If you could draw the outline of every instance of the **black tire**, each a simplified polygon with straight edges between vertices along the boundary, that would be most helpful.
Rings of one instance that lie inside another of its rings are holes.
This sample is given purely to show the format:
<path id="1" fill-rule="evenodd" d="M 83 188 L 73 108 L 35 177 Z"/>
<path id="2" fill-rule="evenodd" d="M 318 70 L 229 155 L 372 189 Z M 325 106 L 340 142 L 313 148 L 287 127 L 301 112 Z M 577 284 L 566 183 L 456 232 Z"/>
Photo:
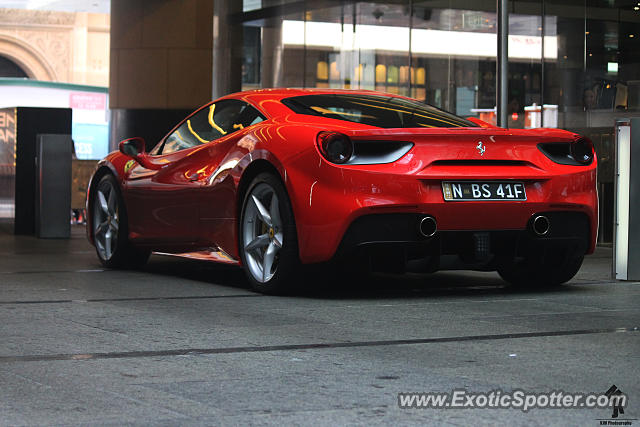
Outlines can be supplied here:
<path id="1" fill-rule="evenodd" d="M 128 220 L 126 208 L 117 182 L 113 175 L 107 173 L 100 180 L 92 193 L 92 199 L 90 203 L 90 212 L 92 220 L 92 235 L 98 257 L 103 266 L 110 268 L 138 268 L 146 263 L 150 255 L 150 251 L 136 248 L 131 244 L 128 238 Z M 106 228 L 110 234 L 110 238 L 106 238 Z M 107 203 L 106 209 L 102 204 Z M 102 194 L 103 200 L 99 199 Z"/>
<path id="2" fill-rule="evenodd" d="M 270 294 L 282 294 L 290 290 L 300 268 L 297 234 L 293 212 L 287 192 L 279 177 L 265 172 L 256 176 L 249 185 L 244 195 L 238 226 L 238 234 L 239 252 L 244 270 L 248 280 L 254 290 L 261 293 Z M 259 211 L 252 196 L 256 197 L 260 203 L 270 203 L 269 217 L 274 211 L 279 215 L 279 222 L 269 225 L 256 215 Z M 264 261 L 270 248 L 278 248 L 274 256 L 266 272 Z M 248 243 L 259 240 L 257 238 L 269 238 L 257 246 L 249 249 Z M 277 199 L 275 206 L 271 205 L 274 193 Z"/>
<path id="3" fill-rule="evenodd" d="M 551 250 L 539 255 L 531 256 L 521 260 L 507 263 L 498 268 L 498 272 L 501 277 L 515 287 L 530 289 L 549 288 L 558 286 L 571 280 L 577 273 L 580 269 L 584 259 L 584 254 L 577 254 L 567 250 Z"/>

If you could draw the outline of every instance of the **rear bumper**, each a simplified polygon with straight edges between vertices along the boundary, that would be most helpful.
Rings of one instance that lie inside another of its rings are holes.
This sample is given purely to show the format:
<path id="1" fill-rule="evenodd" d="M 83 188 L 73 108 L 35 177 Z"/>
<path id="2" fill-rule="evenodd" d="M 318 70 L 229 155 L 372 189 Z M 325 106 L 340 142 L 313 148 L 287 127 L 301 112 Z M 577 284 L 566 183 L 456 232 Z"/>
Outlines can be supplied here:
<path id="1" fill-rule="evenodd" d="M 408 266 L 420 271 L 432 271 L 448 267 L 441 261 L 448 257 L 450 267 L 464 266 L 492 269 L 501 261 L 538 254 L 554 249 L 562 249 L 574 254 L 583 254 L 588 251 L 590 240 L 589 218 L 583 213 L 554 211 L 538 213 L 549 219 L 550 225 L 549 231 L 543 236 L 537 235 L 533 230 L 531 219 L 525 230 L 440 230 L 430 237 L 426 237 L 419 232 L 419 224 L 424 215 L 420 214 L 386 214 L 368 215 L 360 217 L 350 225 L 340 244 L 335 257 L 341 259 L 358 259 L 365 262 L 373 270 L 402 272 Z"/>
<path id="2" fill-rule="evenodd" d="M 583 215 L 587 219 L 588 235 L 579 237 L 586 240 L 586 253 L 592 253 L 595 248 L 598 220 L 595 164 L 592 168 L 581 168 L 573 173 L 553 176 L 548 174 L 541 178 L 509 176 L 508 171 L 502 175 L 525 183 L 527 201 L 481 201 L 447 202 L 443 199 L 441 179 L 425 179 L 417 175 L 385 173 L 373 173 L 369 171 L 337 168 L 324 165 L 312 174 L 307 171 L 299 174 L 290 169 L 287 187 L 292 201 L 298 234 L 300 258 L 303 263 L 325 262 L 331 259 L 336 253 L 351 226 L 362 216 L 392 214 L 431 215 L 437 220 L 439 233 L 443 236 L 452 231 L 496 231 L 511 230 L 526 231 L 528 223 L 534 215 L 543 212 L 564 212 Z M 476 180 L 491 180 L 486 176 L 447 176 L 447 180 L 469 179 Z M 390 241 L 404 240 L 397 236 L 397 228 Z"/>

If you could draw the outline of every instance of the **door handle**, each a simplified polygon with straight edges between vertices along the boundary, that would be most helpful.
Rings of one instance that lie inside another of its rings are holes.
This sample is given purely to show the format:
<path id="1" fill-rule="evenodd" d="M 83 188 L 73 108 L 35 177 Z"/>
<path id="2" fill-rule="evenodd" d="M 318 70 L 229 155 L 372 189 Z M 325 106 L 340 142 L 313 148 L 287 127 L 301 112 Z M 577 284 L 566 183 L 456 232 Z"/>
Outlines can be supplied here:
<path id="1" fill-rule="evenodd" d="M 197 173 L 193 173 L 195 174 L 190 175 L 188 179 L 192 182 L 200 180 L 201 174 Z"/>

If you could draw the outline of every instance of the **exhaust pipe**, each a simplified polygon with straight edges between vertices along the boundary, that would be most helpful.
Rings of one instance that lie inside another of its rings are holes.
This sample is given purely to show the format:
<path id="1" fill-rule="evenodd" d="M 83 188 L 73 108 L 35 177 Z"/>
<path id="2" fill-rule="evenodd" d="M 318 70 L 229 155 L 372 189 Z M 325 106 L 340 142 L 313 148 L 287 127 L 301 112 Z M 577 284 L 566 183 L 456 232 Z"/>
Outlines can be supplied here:
<path id="1" fill-rule="evenodd" d="M 544 236 L 548 234 L 550 230 L 550 221 L 546 216 L 542 215 L 538 215 L 534 217 L 532 224 L 532 228 L 534 232 L 537 236 Z"/>
<path id="2" fill-rule="evenodd" d="M 437 231 L 437 223 L 434 217 L 430 216 L 426 216 L 419 222 L 419 231 L 422 236 L 428 238 L 434 236 Z"/>

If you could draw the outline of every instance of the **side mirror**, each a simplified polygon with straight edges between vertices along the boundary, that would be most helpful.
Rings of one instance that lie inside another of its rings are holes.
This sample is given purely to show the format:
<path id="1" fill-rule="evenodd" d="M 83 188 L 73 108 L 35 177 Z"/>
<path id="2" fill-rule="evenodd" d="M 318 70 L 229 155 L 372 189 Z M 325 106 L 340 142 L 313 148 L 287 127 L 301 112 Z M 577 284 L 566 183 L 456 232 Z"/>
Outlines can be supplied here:
<path id="1" fill-rule="evenodd" d="M 142 166 L 147 169 L 156 170 L 160 169 L 162 166 L 150 161 L 148 156 L 145 151 L 145 140 L 140 137 L 134 137 L 121 141 L 119 144 L 119 151 L 123 154 L 134 159 L 136 161 Z"/>
<path id="2" fill-rule="evenodd" d="M 124 140 L 119 143 L 119 151 L 124 154 L 135 159 L 139 156 L 145 153 L 145 140 L 140 137 L 135 137 Z"/>

